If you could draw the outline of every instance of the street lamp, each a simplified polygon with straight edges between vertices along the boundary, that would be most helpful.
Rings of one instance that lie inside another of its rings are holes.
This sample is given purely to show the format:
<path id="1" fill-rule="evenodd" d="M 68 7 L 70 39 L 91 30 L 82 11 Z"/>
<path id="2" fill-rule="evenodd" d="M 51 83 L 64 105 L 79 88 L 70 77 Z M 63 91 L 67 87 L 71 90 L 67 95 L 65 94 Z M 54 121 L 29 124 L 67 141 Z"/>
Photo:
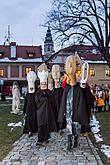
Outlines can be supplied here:
<path id="1" fill-rule="evenodd" d="M 2 94 L 2 88 L 4 84 L 4 80 L 2 78 L 0 81 L 1 91 Z"/>

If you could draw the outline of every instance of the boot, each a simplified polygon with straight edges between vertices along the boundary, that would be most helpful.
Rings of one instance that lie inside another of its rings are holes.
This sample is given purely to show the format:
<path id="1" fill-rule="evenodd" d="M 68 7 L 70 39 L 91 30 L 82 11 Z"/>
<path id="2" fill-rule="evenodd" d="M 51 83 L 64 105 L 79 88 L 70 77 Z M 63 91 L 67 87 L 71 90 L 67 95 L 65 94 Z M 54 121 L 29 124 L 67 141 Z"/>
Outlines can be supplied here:
<path id="1" fill-rule="evenodd" d="M 32 132 L 29 132 L 28 137 L 32 137 L 33 136 Z"/>
<path id="2" fill-rule="evenodd" d="M 77 148 L 78 144 L 78 136 L 74 136 L 74 148 Z"/>
<path id="3" fill-rule="evenodd" d="M 80 134 L 81 130 L 81 126 L 78 122 L 74 122 L 73 125 L 72 129 L 73 128 L 72 132 L 73 130 L 74 140 L 74 147 L 75 149 L 78 145 L 78 141 Z"/>
<path id="4" fill-rule="evenodd" d="M 68 145 L 67 149 L 70 151 L 72 147 L 72 135 L 68 135 Z"/>

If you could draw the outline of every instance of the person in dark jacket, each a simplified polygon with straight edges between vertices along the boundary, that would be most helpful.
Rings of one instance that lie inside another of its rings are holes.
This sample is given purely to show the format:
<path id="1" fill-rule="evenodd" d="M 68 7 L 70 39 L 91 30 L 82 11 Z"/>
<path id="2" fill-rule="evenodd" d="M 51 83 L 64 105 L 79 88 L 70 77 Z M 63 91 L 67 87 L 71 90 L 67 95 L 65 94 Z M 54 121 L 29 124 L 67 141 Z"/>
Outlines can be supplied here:
<path id="1" fill-rule="evenodd" d="M 23 112 L 25 117 L 25 123 L 23 131 L 23 133 L 28 133 L 30 138 L 33 134 L 33 133 L 37 132 L 37 121 L 36 110 L 35 95 L 35 81 L 37 77 L 35 72 L 31 71 L 27 74 L 28 88 L 28 93 L 26 95 L 24 102 Z"/>

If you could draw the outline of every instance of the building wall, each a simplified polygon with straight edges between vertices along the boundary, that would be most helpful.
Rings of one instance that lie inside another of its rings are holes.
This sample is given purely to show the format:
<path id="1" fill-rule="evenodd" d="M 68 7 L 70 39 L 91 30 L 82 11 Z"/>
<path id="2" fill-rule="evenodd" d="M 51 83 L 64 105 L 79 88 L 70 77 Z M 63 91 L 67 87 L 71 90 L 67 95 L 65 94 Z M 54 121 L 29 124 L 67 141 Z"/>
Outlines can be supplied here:
<path id="1" fill-rule="evenodd" d="M 102 84 L 105 83 L 103 84 L 108 83 L 110 84 L 110 77 L 108 76 L 106 76 L 105 72 L 106 68 L 107 70 L 108 68 L 107 64 L 88 64 L 90 65 L 90 69 L 94 69 L 95 71 L 95 76 L 90 76 L 90 73 L 89 75 L 88 82 L 96 84 Z"/>
<path id="2" fill-rule="evenodd" d="M 11 77 L 19 77 L 19 65 L 12 65 L 11 68 Z"/>
<path id="3" fill-rule="evenodd" d="M 3 69 L 4 73 L 4 75 L 2 76 L 0 76 L 0 79 L 7 80 L 26 80 L 26 75 L 25 70 L 26 72 L 26 68 L 31 68 L 31 70 L 37 72 L 37 68 L 38 64 L 33 63 L 32 65 L 32 63 L 28 64 L 30 63 L 25 64 L 27 63 L 21 64 L 23 63 L 15 64 L 17 63 L 13 64 L 7 63 L 8 64 L 3 64 L 1 65 L 0 63 L 0 69 Z"/>

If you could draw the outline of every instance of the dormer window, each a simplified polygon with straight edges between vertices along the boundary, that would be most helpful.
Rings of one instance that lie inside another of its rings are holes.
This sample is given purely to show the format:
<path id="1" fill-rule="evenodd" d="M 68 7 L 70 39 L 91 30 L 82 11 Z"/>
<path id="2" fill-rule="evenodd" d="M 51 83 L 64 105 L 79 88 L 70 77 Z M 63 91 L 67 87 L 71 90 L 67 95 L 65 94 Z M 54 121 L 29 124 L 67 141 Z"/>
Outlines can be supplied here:
<path id="1" fill-rule="evenodd" d="M 0 51 L 0 57 L 3 57 L 4 52 L 1 50 Z"/>
<path id="2" fill-rule="evenodd" d="M 27 55 L 29 58 L 33 58 L 35 56 L 35 52 L 30 50 L 27 50 Z"/>
<path id="3" fill-rule="evenodd" d="M 11 58 L 16 58 L 16 46 L 11 46 Z"/>
<path id="4" fill-rule="evenodd" d="M 96 49 L 92 49 L 92 54 L 97 54 L 97 50 Z"/>
<path id="5" fill-rule="evenodd" d="M 34 53 L 30 53 L 29 52 L 28 57 L 34 57 Z"/>
<path id="6" fill-rule="evenodd" d="M 4 54 L 0 53 L 0 57 L 4 56 L 2 55 Z"/>

